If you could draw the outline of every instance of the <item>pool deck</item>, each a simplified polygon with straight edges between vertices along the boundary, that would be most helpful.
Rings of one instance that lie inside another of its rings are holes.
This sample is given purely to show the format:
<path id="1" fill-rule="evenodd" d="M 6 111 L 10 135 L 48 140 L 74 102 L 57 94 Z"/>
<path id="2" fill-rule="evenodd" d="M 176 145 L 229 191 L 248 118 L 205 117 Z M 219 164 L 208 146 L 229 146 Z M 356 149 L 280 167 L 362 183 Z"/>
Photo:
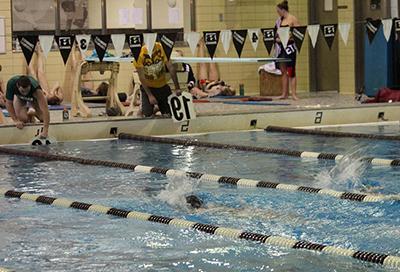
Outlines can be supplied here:
<path id="1" fill-rule="evenodd" d="M 110 117 L 104 116 L 104 108 L 92 108 L 92 118 L 72 118 L 67 121 L 62 121 L 62 111 L 51 111 L 51 124 L 49 134 L 58 141 L 101 139 L 114 137 L 121 132 L 148 135 L 179 135 L 193 133 L 203 133 L 217 131 L 234 131 L 256 129 L 262 129 L 269 125 L 277 125 L 294 127 L 320 125 L 329 125 L 376 122 L 382 121 L 379 117 L 383 112 L 385 120 L 394 121 L 400 120 L 400 103 L 382 104 L 361 104 L 354 100 L 354 95 L 341 95 L 335 92 L 322 92 L 317 93 L 300 94 L 300 101 L 295 101 L 291 99 L 283 100 L 275 100 L 271 102 L 261 102 L 256 105 L 241 102 L 235 99 L 212 99 L 210 103 L 196 103 L 195 107 L 197 114 L 197 119 L 180 123 L 174 123 L 171 119 L 157 118 L 152 119 L 139 117 L 135 115 L 128 117 Z M 34 137 L 41 124 L 28 125 L 21 131 L 16 129 L 8 117 L 5 124 L 0 126 L 0 144 L 14 144 L 29 143 Z"/>

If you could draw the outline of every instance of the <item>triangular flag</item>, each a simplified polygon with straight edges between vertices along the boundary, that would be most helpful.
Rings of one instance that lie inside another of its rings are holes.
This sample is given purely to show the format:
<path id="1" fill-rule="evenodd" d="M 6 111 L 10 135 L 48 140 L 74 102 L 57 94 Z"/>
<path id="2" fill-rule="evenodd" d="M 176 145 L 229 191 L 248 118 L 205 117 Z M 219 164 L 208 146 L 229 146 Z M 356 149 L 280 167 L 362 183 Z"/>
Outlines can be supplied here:
<path id="1" fill-rule="evenodd" d="M 268 54 L 271 54 L 272 48 L 275 42 L 275 29 L 273 28 L 269 28 L 265 29 L 261 29 L 264 44 L 268 52 Z"/>
<path id="2" fill-rule="evenodd" d="M 257 51 L 258 46 L 260 37 L 259 38 L 260 29 L 248 29 L 248 32 L 249 38 L 253 47 L 254 51 Z"/>
<path id="3" fill-rule="evenodd" d="M 75 41 L 75 37 L 70 35 L 66 35 L 68 36 L 56 36 L 55 39 L 57 44 L 65 66 L 67 62 L 73 47 L 73 45 Z"/>
<path id="4" fill-rule="evenodd" d="M 27 63 L 29 65 L 31 61 L 34 51 L 38 41 L 38 36 L 18 36 L 18 40 Z"/>
<path id="5" fill-rule="evenodd" d="M 151 57 L 155 44 L 157 38 L 157 34 L 155 33 L 144 33 L 143 38 L 144 36 L 144 43 L 146 46 L 148 50 L 148 53 Z"/>
<path id="6" fill-rule="evenodd" d="M 246 40 L 248 31 L 247 30 L 232 30 L 232 35 L 234 46 L 239 57 L 240 59 Z"/>
<path id="7" fill-rule="evenodd" d="M 377 33 L 378 32 L 382 22 L 381 21 L 380 19 L 375 20 L 369 19 L 367 19 L 367 21 L 365 25 L 366 29 L 366 30 L 370 44 L 372 43 Z"/>
<path id="8" fill-rule="evenodd" d="M 115 53 L 116 57 L 120 57 L 122 56 L 125 43 L 126 39 L 126 35 L 124 34 L 113 34 L 112 33 L 111 38 L 115 51 Z"/>
<path id="9" fill-rule="evenodd" d="M 132 35 L 127 35 L 127 39 L 129 47 L 135 60 L 137 61 L 140 55 L 140 54 L 142 47 L 144 41 L 143 34 L 130 34 Z"/>
<path id="10" fill-rule="evenodd" d="M 108 45 L 110 41 L 110 35 L 93 35 L 92 38 L 97 54 L 100 61 L 101 63 L 103 60 L 108 47 Z"/>
<path id="11" fill-rule="evenodd" d="M 300 26 L 296 27 L 292 27 L 291 29 L 293 38 L 295 42 L 296 47 L 299 53 L 301 50 L 301 48 L 305 38 L 305 34 L 307 30 L 307 26 Z"/>
<path id="12" fill-rule="evenodd" d="M 393 20 L 394 30 L 398 35 L 400 35 L 400 18 L 396 18 Z"/>
<path id="13" fill-rule="evenodd" d="M 280 27 L 279 29 L 278 27 L 277 33 L 282 43 L 284 49 L 285 47 L 286 49 L 290 36 L 290 27 Z"/>
<path id="14" fill-rule="evenodd" d="M 308 33 L 312 44 L 313 48 L 315 48 L 319 33 L 320 29 L 320 25 L 309 25 L 307 28 Z"/>
<path id="15" fill-rule="evenodd" d="M 187 41 L 191 50 L 192 54 L 195 55 L 196 53 L 197 46 L 199 42 L 201 35 L 199 32 L 187 32 L 189 33 L 185 33 L 185 41 Z"/>
<path id="16" fill-rule="evenodd" d="M 345 45 L 347 46 L 349 37 L 350 30 L 351 28 L 351 24 L 349 23 L 339 23 L 338 28 L 342 39 Z"/>
<path id="17" fill-rule="evenodd" d="M 76 38 L 77 44 L 82 54 L 85 54 L 89 47 L 90 41 L 92 36 L 84 34 L 82 35 L 77 35 Z"/>
<path id="18" fill-rule="evenodd" d="M 203 32 L 203 33 L 205 44 L 211 58 L 213 58 L 215 54 L 219 41 L 220 31 L 209 31 L 207 32 Z"/>
<path id="19" fill-rule="evenodd" d="M 158 38 L 163 48 L 168 60 L 170 59 L 175 43 L 177 37 L 177 33 L 176 32 L 174 33 L 167 33 L 159 34 Z"/>
<path id="20" fill-rule="evenodd" d="M 337 28 L 337 24 L 328 24 L 326 25 L 321 25 L 321 29 L 323 36 L 325 39 L 329 48 L 330 49 L 331 49 L 336 36 Z"/>
<path id="21" fill-rule="evenodd" d="M 383 20 L 382 21 L 382 22 L 384 34 L 386 41 L 389 41 L 390 38 L 392 33 L 393 19 L 385 19 Z"/>
<path id="22" fill-rule="evenodd" d="M 222 30 L 221 33 L 221 41 L 226 55 L 229 51 L 232 38 L 232 32 L 229 30 Z"/>
<path id="23" fill-rule="evenodd" d="M 52 35 L 39 35 L 39 39 L 40 45 L 42 49 L 43 53 L 46 59 L 48 56 L 49 52 L 50 52 L 54 42 L 54 36 Z"/>

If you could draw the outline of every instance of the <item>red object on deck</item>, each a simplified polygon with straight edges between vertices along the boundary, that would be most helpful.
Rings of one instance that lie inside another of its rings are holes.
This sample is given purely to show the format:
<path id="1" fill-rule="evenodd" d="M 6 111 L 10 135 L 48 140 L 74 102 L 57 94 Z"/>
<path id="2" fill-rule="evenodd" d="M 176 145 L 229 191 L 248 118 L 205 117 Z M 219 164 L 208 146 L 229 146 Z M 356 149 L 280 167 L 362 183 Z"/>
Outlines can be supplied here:
<path id="1" fill-rule="evenodd" d="M 395 90 L 388 88 L 384 87 L 386 88 L 381 88 L 376 95 L 374 99 L 370 100 L 369 100 L 365 103 L 386 103 L 390 101 L 391 102 L 400 102 L 400 90 Z"/>

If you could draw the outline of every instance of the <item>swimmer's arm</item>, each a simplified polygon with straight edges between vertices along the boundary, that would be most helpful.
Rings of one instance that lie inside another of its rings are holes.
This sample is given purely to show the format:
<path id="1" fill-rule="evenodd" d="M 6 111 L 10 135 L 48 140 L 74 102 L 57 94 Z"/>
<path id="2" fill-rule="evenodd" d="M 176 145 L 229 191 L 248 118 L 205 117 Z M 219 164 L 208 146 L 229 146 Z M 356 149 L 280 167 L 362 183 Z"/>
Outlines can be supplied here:
<path id="1" fill-rule="evenodd" d="M 13 101 L 6 99 L 6 107 L 8 112 L 10 116 L 14 122 L 19 122 L 18 118 L 17 118 L 15 110 L 13 105 Z"/>
<path id="2" fill-rule="evenodd" d="M 178 79 L 176 70 L 174 66 L 171 61 L 168 61 L 166 64 L 167 67 L 173 81 L 175 86 L 175 91 L 178 93 L 176 94 L 180 94 L 181 91 L 180 86 Z"/>
<path id="3" fill-rule="evenodd" d="M 34 94 L 33 96 L 37 99 L 38 103 L 39 106 L 43 114 L 43 134 L 47 137 L 50 119 L 50 115 L 49 111 L 46 97 L 44 95 L 43 91 L 40 89 L 38 89 Z"/>
<path id="4" fill-rule="evenodd" d="M 295 17 L 293 17 L 293 22 L 292 20 L 293 27 L 297 27 L 301 25 L 300 24 L 299 20 Z"/>

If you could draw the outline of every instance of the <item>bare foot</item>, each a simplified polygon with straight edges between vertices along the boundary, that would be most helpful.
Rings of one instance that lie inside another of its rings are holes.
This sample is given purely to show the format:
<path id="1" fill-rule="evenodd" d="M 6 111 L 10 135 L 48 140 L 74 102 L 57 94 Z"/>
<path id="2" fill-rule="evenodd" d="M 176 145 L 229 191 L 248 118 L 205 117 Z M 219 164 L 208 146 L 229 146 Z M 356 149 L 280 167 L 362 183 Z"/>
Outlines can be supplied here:
<path id="1" fill-rule="evenodd" d="M 300 100 L 298 96 L 296 95 L 292 95 L 293 100 L 297 101 Z"/>
<path id="2" fill-rule="evenodd" d="M 281 96 L 277 97 L 277 100 L 283 100 L 288 99 L 288 96 Z"/>

